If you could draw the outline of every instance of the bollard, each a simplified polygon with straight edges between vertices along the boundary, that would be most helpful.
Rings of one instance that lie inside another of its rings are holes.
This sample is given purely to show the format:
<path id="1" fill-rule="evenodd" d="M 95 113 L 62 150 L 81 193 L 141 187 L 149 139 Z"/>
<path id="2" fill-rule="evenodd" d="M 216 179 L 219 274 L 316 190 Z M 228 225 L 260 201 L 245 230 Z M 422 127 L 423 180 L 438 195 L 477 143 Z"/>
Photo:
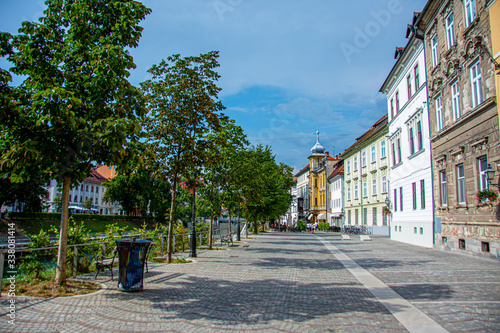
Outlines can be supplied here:
<path id="1" fill-rule="evenodd" d="M 106 250 L 105 243 L 102 243 L 102 255 L 105 256 L 106 255 L 105 250 Z"/>
<path id="2" fill-rule="evenodd" d="M 182 237 L 182 250 L 184 253 L 185 249 L 185 234 L 183 234 Z"/>
<path id="3" fill-rule="evenodd" d="M 161 255 L 159 256 L 163 257 L 164 245 L 164 237 L 162 234 L 161 239 Z"/>
<path id="4" fill-rule="evenodd" d="M 73 278 L 76 278 L 77 274 L 78 255 L 78 253 L 77 247 L 75 244 L 74 249 L 73 267 Z"/>

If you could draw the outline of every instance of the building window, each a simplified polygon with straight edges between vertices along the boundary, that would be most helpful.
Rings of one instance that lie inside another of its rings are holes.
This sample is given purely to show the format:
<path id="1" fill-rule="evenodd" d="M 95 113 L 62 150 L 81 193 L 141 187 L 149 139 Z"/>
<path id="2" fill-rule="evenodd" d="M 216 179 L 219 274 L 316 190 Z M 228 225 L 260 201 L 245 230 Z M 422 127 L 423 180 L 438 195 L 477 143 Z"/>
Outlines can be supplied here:
<path id="1" fill-rule="evenodd" d="M 434 35 L 431 39 L 431 46 L 432 62 L 434 67 L 439 63 L 438 44 L 438 42 L 437 35 Z"/>
<path id="2" fill-rule="evenodd" d="M 82 183 L 81 187 L 81 191 L 85 190 L 84 189 L 84 185 Z"/>
<path id="3" fill-rule="evenodd" d="M 470 71 L 471 78 L 472 98 L 472 106 L 475 107 L 482 103 L 483 101 L 483 97 L 482 78 L 481 73 L 480 62 L 478 61 L 473 65 L 471 66 Z"/>
<path id="4" fill-rule="evenodd" d="M 417 233 L 418 228 L 416 227 L 414 227 L 414 234 L 418 234 Z"/>
<path id="5" fill-rule="evenodd" d="M 447 206 L 447 179 L 446 172 L 447 171 L 443 170 L 441 171 L 440 172 L 440 189 L 441 189 L 440 193 L 441 205 L 443 206 Z"/>
<path id="6" fill-rule="evenodd" d="M 382 177 L 382 193 L 387 193 L 387 177 L 388 176 L 384 175 Z"/>
<path id="7" fill-rule="evenodd" d="M 391 119 L 394 118 L 394 101 L 392 98 L 390 101 L 390 109 Z"/>
<path id="8" fill-rule="evenodd" d="M 387 226 L 387 216 L 386 214 L 382 214 L 382 219 L 383 217 L 382 224 L 383 226 Z"/>
<path id="9" fill-rule="evenodd" d="M 476 16 L 476 9 L 475 0 L 465 0 L 464 3 L 465 7 L 466 27 L 469 27 L 471 23 L 475 20 Z"/>
<path id="10" fill-rule="evenodd" d="M 385 158 L 386 156 L 386 143 L 384 139 L 383 142 L 382 140 L 380 144 L 381 146 L 381 158 Z"/>
<path id="11" fill-rule="evenodd" d="M 424 231 L 423 227 L 420 227 L 419 230 L 420 230 L 420 234 L 423 235 Z"/>
<path id="12" fill-rule="evenodd" d="M 446 28 L 447 44 L 449 50 L 455 43 L 454 28 L 454 22 L 453 13 L 451 12 L 446 18 Z"/>
<path id="13" fill-rule="evenodd" d="M 421 121 L 418 121 L 417 124 L 417 137 L 418 151 L 422 150 L 423 148 L 423 141 L 422 130 Z"/>
<path id="14" fill-rule="evenodd" d="M 440 131 L 443 127 L 443 115 L 442 100 L 440 95 L 435 101 L 436 105 L 436 118 L 437 130 Z"/>
<path id="15" fill-rule="evenodd" d="M 414 137 L 413 132 L 413 128 L 410 128 L 409 133 L 409 139 L 410 151 L 410 155 L 413 155 L 415 152 Z"/>
<path id="16" fill-rule="evenodd" d="M 400 211 L 403 211 L 403 187 L 400 187 L 399 190 L 400 195 L 399 200 L 400 207 Z"/>
<path id="17" fill-rule="evenodd" d="M 421 209 L 425 209 L 425 182 L 422 178 L 422 180 L 420 180 L 420 189 L 421 205 Z"/>
<path id="18" fill-rule="evenodd" d="M 376 226 L 377 224 L 377 207 L 373 207 L 372 211 L 373 225 Z"/>
<path id="19" fill-rule="evenodd" d="M 367 187 L 367 183 L 365 180 L 362 184 L 363 188 L 363 197 L 367 197 L 368 196 Z"/>
<path id="20" fill-rule="evenodd" d="M 397 149 L 398 163 L 401 163 L 402 158 L 401 155 L 401 141 L 399 137 L 397 139 Z"/>
<path id="21" fill-rule="evenodd" d="M 78 202 L 78 197 L 79 196 L 75 195 L 74 200 L 74 202 Z"/>
<path id="22" fill-rule="evenodd" d="M 354 159 L 354 164 L 353 168 L 354 166 L 354 171 L 357 171 L 358 167 L 357 156 L 355 156 Z"/>
<path id="23" fill-rule="evenodd" d="M 457 178 L 457 199 L 459 204 L 465 204 L 466 202 L 465 181 L 464 164 L 460 164 L 456 166 Z"/>
<path id="24" fill-rule="evenodd" d="M 479 180 L 479 190 L 484 190 L 489 188 L 489 185 L 486 172 L 487 166 L 487 158 L 488 157 L 484 156 L 478 159 Z"/>
<path id="25" fill-rule="evenodd" d="M 452 110 L 453 112 L 453 117 L 454 121 L 461 117 L 460 101 L 460 95 L 458 83 L 458 80 L 451 85 Z"/>
<path id="26" fill-rule="evenodd" d="M 354 198 L 355 200 L 358 199 L 358 184 L 355 184 L 354 187 Z"/>
<path id="27" fill-rule="evenodd" d="M 86 192 L 90 191 L 89 190 L 89 186 L 87 184 L 86 186 Z"/>
<path id="28" fill-rule="evenodd" d="M 358 209 L 355 209 L 355 225 L 358 225 L 359 223 L 359 214 Z"/>
<path id="29" fill-rule="evenodd" d="M 367 208 L 363 208 L 363 225 L 367 225 Z"/>
<path id="30" fill-rule="evenodd" d="M 71 200 L 72 198 L 71 193 L 69 196 L 69 200 L 68 198 L 69 202 L 73 201 Z"/>
<path id="31" fill-rule="evenodd" d="M 98 199 L 99 198 L 95 198 L 95 204 L 98 205 L 99 204 Z"/>
<path id="32" fill-rule="evenodd" d="M 348 212 L 348 224 L 352 225 L 350 224 L 352 224 L 351 211 L 350 209 Z"/>
<path id="33" fill-rule="evenodd" d="M 375 177 L 373 180 L 372 178 L 372 194 L 373 196 L 377 195 L 377 182 Z"/>
<path id="34" fill-rule="evenodd" d="M 397 200 L 397 189 L 394 189 L 394 203 L 393 201 L 394 206 L 394 210 L 396 213 L 398 209 Z"/>
<path id="35" fill-rule="evenodd" d="M 362 163 L 362 167 L 366 167 L 366 151 L 363 151 L 362 154 L 362 160 L 361 158 Z"/>
<path id="36" fill-rule="evenodd" d="M 350 160 L 348 160 L 347 163 L 347 174 L 350 174 Z"/>
<path id="37" fill-rule="evenodd" d="M 80 199 L 80 203 L 84 202 L 83 201 L 83 196 L 81 196 Z"/>
<path id="38" fill-rule="evenodd" d="M 91 186 L 91 191 L 93 194 L 94 190 L 94 186 Z"/>
<path id="39" fill-rule="evenodd" d="M 419 77 L 419 70 L 418 63 L 417 63 L 414 68 L 414 74 L 415 88 L 416 92 L 418 90 L 420 86 Z"/>
<path id="40" fill-rule="evenodd" d="M 411 75 L 408 75 L 407 78 L 407 85 L 408 101 L 411 98 L 412 94 L 412 84 Z"/>
<path id="41" fill-rule="evenodd" d="M 392 146 L 392 150 L 393 162 L 393 166 L 395 166 L 397 162 L 395 161 L 397 161 L 395 148 L 395 144 L 393 141 Z"/>
<path id="42" fill-rule="evenodd" d="M 396 115 L 399 111 L 399 91 L 397 91 L 395 95 L 396 103 Z"/>
<path id="43" fill-rule="evenodd" d="M 416 210 L 417 208 L 417 185 L 414 181 L 414 183 L 412 183 L 412 196 L 413 210 Z"/>
<path id="44" fill-rule="evenodd" d="M 96 186 L 96 193 L 99 193 L 99 187 Z"/>
<path id="45" fill-rule="evenodd" d="M 373 162 L 371 163 L 376 162 L 376 148 L 374 144 L 371 148 L 371 162 Z"/>

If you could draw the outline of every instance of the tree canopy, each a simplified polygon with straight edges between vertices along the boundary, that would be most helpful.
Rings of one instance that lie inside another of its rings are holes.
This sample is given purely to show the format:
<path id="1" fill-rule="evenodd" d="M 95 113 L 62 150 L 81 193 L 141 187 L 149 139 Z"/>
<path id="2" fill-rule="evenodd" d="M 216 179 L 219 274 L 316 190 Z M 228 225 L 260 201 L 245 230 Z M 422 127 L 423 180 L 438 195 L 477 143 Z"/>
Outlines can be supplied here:
<path id="1" fill-rule="evenodd" d="M 83 180 L 90 172 L 93 163 L 119 165 L 128 157 L 127 142 L 135 140 L 141 129 L 136 118 L 143 113 L 143 102 L 140 91 L 128 82 L 129 70 L 136 67 L 127 49 L 138 45 L 142 30 L 138 23 L 151 11 L 139 2 L 131 0 L 48 0 L 44 15 L 39 22 L 23 22 L 18 35 L 2 34 L 3 55 L 13 64 L 12 73 L 27 77 L 10 95 L 9 105 L 16 104 L 0 114 L 0 121 L 3 125 L 0 140 L 1 160 L 0 171 L 8 174 L 13 181 L 25 181 L 30 179 L 32 166 L 37 166 L 42 173 L 63 183 L 63 209 L 56 278 L 58 284 L 64 284 L 66 279 L 66 254 L 69 186 Z"/>
<path id="2" fill-rule="evenodd" d="M 201 167 L 207 166 L 214 162 L 213 157 L 209 152 L 217 149 L 219 142 L 209 137 L 210 134 L 219 132 L 221 112 L 225 108 L 218 99 L 219 88 L 216 83 L 220 76 L 215 70 L 219 65 L 218 60 L 218 52 L 213 51 L 199 56 L 192 56 L 183 58 L 178 54 L 168 57 L 167 61 L 163 60 L 157 65 L 153 65 L 149 71 L 153 78 L 140 84 L 147 99 L 148 115 L 142 119 L 147 134 L 146 139 L 146 149 L 150 152 L 147 156 L 151 158 L 148 163 L 154 166 L 155 176 L 161 180 L 170 180 L 172 188 L 167 247 L 167 262 L 171 261 L 173 223 L 175 212 L 175 203 L 176 189 L 180 179 L 197 178 Z"/>

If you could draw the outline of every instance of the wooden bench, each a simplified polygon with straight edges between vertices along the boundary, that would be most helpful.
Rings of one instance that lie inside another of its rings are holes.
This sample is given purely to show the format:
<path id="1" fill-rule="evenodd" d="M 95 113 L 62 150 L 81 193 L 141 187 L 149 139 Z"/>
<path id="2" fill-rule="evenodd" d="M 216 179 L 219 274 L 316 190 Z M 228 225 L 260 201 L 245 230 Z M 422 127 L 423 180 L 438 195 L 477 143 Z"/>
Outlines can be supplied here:
<path id="1" fill-rule="evenodd" d="M 371 240 L 370 236 L 366 235 L 360 235 L 360 241 L 371 241 Z"/>
<path id="2" fill-rule="evenodd" d="M 94 263 L 96 267 L 97 271 L 95 276 L 95 280 L 96 279 L 99 273 L 107 268 L 110 270 L 112 279 L 113 281 L 113 272 L 112 270 L 117 253 L 117 248 L 115 247 L 113 251 L 111 256 L 97 255 L 95 257 L 95 261 Z"/>
<path id="3" fill-rule="evenodd" d="M 229 247 L 229 244 L 230 242 L 232 246 L 233 244 L 233 235 L 236 233 L 232 232 L 225 236 L 221 236 L 220 240 L 221 242 L 222 243 L 220 244 L 227 243 Z"/>

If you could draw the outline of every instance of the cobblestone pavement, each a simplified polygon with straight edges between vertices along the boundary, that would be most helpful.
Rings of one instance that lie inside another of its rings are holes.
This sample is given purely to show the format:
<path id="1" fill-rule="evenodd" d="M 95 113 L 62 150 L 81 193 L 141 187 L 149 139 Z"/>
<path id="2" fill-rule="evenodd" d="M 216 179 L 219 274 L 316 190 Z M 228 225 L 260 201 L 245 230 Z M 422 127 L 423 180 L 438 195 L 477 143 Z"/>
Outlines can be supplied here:
<path id="1" fill-rule="evenodd" d="M 74 297 L 48 299 L 16 297 L 16 327 L 8 324 L 7 310 L 8 298 L 2 297 L 0 311 L 0 332 L 254 332 L 405 332 L 405 328 L 332 254 L 320 240 L 329 242 L 436 322 L 450 332 L 500 332 L 500 265 L 494 261 L 460 254 L 421 248 L 391 241 L 384 237 L 372 237 L 373 241 L 361 243 L 355 235 L 351 241 L 342 241 L 339 233 L 298 234 L 294 233 L 270 233 L 245 239 L 226 250 L 214 251 L 200 250 L 194 264 L 150 264 L 143 292 L 126 293 L 116 290 L 116 279 L 111 282 L 108 270 L 97 279 L 109 288 L 96 294 Z M 80 279 L 92 279 L 91 275 L 84 275 Z"/>

